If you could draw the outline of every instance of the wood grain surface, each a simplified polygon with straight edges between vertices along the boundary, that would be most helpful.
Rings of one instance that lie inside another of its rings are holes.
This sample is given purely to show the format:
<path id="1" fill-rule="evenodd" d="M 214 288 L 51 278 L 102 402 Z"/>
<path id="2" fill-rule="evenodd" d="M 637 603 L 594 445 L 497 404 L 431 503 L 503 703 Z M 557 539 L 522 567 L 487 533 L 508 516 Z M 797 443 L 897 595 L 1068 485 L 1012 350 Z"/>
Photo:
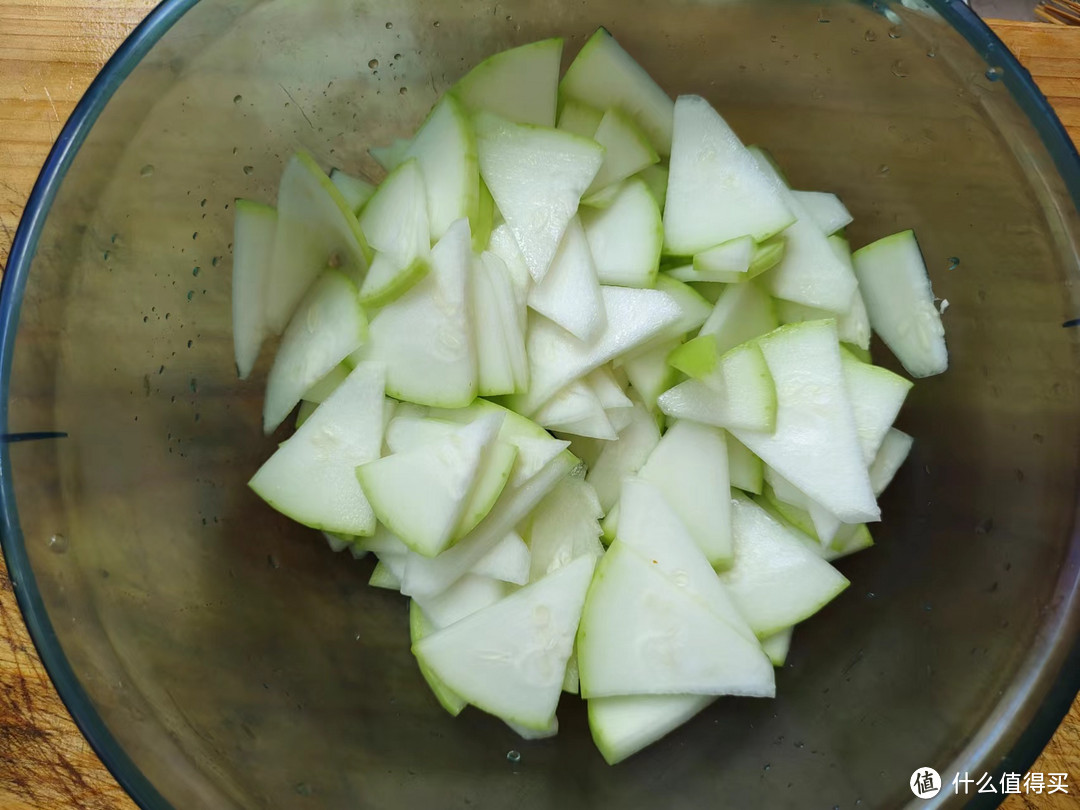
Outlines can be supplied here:
<path id="1" fill-rule="evenodd" d="M 12 237 L 38 171 L 61 126 L 93 77 L 134 25 L 155 5 L 155 0 L 96 0 L 78 3 L 67 0 L 0 0 L 0 265 L 6 262 Z M 0 810 L 79 808 L 87 810 L 120 810 L 134 807 L 82 738 L 48 678 L 25 629 L 4 564 L 0 560 Z M 992 25 L 1033 74 L 1076 140 L 1080 144 L 1080 30 L 1037 24 L 996 21 Z M 1032 771 L 1069 773 L 1070 794 L 1013 796 L 1003 804 L 1009 810 L 1028 808 L 1074 808 L 1080 805 L 1080 704 L 1078 700 Z"/>

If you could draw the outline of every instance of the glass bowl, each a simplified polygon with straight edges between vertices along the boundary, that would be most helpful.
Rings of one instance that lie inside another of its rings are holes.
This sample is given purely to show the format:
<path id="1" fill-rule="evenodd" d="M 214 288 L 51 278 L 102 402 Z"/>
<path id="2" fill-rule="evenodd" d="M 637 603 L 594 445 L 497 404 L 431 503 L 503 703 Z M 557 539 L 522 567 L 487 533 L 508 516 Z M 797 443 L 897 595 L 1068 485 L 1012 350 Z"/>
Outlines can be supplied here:
<path id="1" fill-rule="evenodd" d="M 169 0 L 158 7 L 110 62 L 67 124 L 29 203 L 3 281 L 0 335 L 6 428 L 0 461 L 4 550 L 30 631 L 73 717 L 122 784 L 145 808 L 470 808 L 839 807 L 894 807 L 909 800 L 912 771 L 929 765 L 943 774 L 947 788 L 926 806 L 963 803 L 949 784 L 953 773 L 1023 772 L 1052 732 L 1080 684 L 1076 647 L 1080 542 L 1075 532 L 1080 400 L 1077 330 L 1066 328 L 1077 307 L 1080 165 L 1068 138 L 1025 71 L 964 5 L 954 1 L 895 4 L 638 0 L 451 2 L 351 0 Z M 854 245 L 912 226 L 920 237 L 937 295 L 946 299 L 952 369 L 917 386 L 900 420 L 917 439 L 914 453 L 885 497 L 876 548 L 839 564 L 854 586 L 799 631 L 775 701 L 725 699 L 659 744 L 613 769 L 593 750 L 580 700 L 564 699 L 558 738 L 529 744 L 479 711 L 450 719 L 427 691 L 409 651 L 405 600 L 365 586 L 370 566 L 330 552 L 322 538 L 266 508 L 244 484 L 274 446 L 259 430 L 268 351 L 251 383 L 236 381 L 230 334 L 231 204 L 238 195 L 272 202 L 284 160 L 302 146 L 324 164 L 378 175 L 365 150 L 413 129 L 439 93 L 485 54 L 552 34 L 567 37 L 569 55 L 602 23 L 671 91 L 709 96 L 747 141 L 768 145 L 797 187 L 838 191 L 855 215 Z"/>

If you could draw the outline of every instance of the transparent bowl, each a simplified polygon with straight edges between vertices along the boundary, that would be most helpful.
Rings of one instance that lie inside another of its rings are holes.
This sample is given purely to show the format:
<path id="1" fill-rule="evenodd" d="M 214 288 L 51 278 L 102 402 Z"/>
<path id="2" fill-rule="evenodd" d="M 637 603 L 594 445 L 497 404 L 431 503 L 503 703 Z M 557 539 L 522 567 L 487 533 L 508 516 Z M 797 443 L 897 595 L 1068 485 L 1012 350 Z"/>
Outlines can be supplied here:
<path id="1" fill-rule="evenodd" d="M 146 808 L 451 808 L 892 807 L 911 799 L 911 772 L 928 765 L 944 774 L 1023 772 L 1050 735 L 1079 686 L 1076 517 L 1080 398 L 1077 330 L 1061 327 L 1077 314 L 1080 162 L 1030 76 L 959 1 L 904 5 L 650 0 L 447 2 L 352 0 L 171 0 L 160 5 L 111 61 L 66 126 L 29 203 L 3 280 L 0 334 L 6 430 L 0 458 L 4 550 L 26 619 L 50 674 L 83 731 L 126 789 Z M 405 600 L 365 586 L 370 566 L 331 553 L 322 538 L 266 508 L 244 484 L 275 445 L 259 431 L 266 351 L 254 380 L 237 382 L 229 337 L 231 205 L 237 195 L 271 201 L 285 159 L 302 146 L 325 164 L 379 176 L 365 149 L 412 130 L 440 92 L 485 55 L 516 43 L 562 34 L 570 56 L 598 24 L 607 25 L 669 92 L 708 95 L 747 141 L 768 145 L 797 187 L 838 191 L 857 217 L 850 233 L 856 245 L 909 226 L 919 234 L 937 294 L 948 301 L 949 373 L 917 385 L 900 421 L 917 439 L 913 455 L 886 496 L 875 548 L 840 564 L 853 587 L 798 631 L 774 701 L 725 699 L 653 748 L 612 769 L 592 747 L 581 701 L 565 697 L 557 739 L 529 744 L 477 710 L 450 719 L 428 692 L 409 653 Z M 947 785 L 931 806 L 965 801 Z"/>

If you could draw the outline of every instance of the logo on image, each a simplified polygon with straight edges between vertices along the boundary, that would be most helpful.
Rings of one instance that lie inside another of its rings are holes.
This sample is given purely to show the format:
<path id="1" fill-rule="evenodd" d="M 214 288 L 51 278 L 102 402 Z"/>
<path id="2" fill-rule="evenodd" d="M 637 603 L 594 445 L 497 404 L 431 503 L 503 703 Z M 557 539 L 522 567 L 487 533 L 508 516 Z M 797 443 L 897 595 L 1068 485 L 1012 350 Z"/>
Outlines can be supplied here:
<path id="1" fill-rule="evenodd" d="M 915 796 L 921 799 L 929 799 L 935 797 L 940 791 L 942 786 L 941 777 L 937 771 L 928 767 L 924 767 L 916 770 L 913 774 L 910 781 L 910 786 L 912 791 Z"/>

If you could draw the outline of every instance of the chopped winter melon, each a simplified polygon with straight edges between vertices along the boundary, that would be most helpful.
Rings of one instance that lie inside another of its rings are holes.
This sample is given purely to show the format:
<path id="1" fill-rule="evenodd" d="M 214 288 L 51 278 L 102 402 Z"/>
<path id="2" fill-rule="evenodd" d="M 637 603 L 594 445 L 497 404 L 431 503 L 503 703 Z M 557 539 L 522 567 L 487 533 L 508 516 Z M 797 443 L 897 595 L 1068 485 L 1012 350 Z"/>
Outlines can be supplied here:
<path id="1" fill-rule="evenodd" d="M 531 43 L 497 53 L 475 67 L 450 90 L 472 112 L 484 111 L 498 115 L 514 123 L 555 127 L 560 64 L 563 46 L 562 38 L 552 38 Z"/>
<path id="2" fill-rule="evenodd" d="M 251 373 L 268 330 L 265 312 L 265 291 L 272 263 L 278 212 L 272 207 L 244 200 L 237 200 L 235 206 L 235 219 L 233 248 L 234 258 L 232 276 L 232 310 L 235 357 L 239 379 L 247 379 Z"/>

